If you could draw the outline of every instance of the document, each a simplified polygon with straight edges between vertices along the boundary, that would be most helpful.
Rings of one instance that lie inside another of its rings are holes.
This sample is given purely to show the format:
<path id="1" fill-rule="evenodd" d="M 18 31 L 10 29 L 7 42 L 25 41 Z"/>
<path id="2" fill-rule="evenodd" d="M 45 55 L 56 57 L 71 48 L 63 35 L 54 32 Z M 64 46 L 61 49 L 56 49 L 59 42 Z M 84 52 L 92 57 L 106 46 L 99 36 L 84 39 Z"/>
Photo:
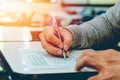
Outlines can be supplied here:
<path id="1" fill-rule="evenodd" d="M 29 69 L 39 69 L 54 68 L 73 68 L 74 69 L 76 62 L 76 56 L 75 56 L 71 54 L 70 57 L 66 58 L 66 60 L 62 57 L 56 57 L 49 54 L 48 55 L 48 51 L 47 53 L 44 49 L 20 49 L 19 51 L 21 55 L 23 62 L 23 64 L 27 66 Z"/>

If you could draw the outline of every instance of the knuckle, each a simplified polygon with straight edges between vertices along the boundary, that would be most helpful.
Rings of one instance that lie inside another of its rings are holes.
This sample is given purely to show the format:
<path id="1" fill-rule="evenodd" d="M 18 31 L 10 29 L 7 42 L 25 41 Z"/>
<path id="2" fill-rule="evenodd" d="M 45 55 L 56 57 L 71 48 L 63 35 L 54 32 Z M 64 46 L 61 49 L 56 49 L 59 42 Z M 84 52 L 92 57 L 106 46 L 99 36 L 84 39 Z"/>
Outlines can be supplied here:
<path id="1" fill-rule="evenodd" d="M 88 62 L 90 57 L 89 56 L 85 56 L 84 58 L 84 62 Z"/>
<path id="2" fill-rule="evenodd" d="M 57 42 L 55 45 L 61 48 L 62 48 L 62 46 L 60 42 Z"/>
<path id="3" fill-rule="evenodd" d="M 84 56 L 88 56 L 89 52 L 89 50 L 84 50 L 83 53 Z"/>
<path id="4" fill-rule="evenodd" d="M 52 35 L 47 35 L 46 39 L 48 40 L 46 41 L 52 41 L 53 37 Z"/>
<path id="5" fill-rule="evenodd" d="M 111 52 L 112 51 L 116 51 L 113 49 L 109 49 L 107 50 Z"/>

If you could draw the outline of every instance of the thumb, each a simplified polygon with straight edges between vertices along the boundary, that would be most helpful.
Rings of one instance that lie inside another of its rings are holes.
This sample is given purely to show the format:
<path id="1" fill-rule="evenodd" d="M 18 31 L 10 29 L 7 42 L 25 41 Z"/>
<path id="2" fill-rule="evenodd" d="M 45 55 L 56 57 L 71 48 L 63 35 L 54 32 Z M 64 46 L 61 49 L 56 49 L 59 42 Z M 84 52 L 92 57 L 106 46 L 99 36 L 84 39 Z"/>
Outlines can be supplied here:
<path id="1" fill-rule="evenodd" d="M 100 75 L 99 74 L 94 76 L 93 76 L 87 79 L 90 80 L 102 80 Z"/>
<path id="2" fill-rule="evenodd" d="M 68 51 L 68 50 L 72 45 L 72 39 L 67 37 L 66 37 L 63 42 L 65 52 L 66 51 Z"/>
<path id="3" fill-rule="evenodd" d="M 70 32 L 66 29 L 63 28 L 59 29 L 63 31 L 62 32 L 61 34 L 63 38 L 64 50 L 67 51 L 72 45 L 73 41 L 73 37 L 71 33 L 72 32 Z"/>

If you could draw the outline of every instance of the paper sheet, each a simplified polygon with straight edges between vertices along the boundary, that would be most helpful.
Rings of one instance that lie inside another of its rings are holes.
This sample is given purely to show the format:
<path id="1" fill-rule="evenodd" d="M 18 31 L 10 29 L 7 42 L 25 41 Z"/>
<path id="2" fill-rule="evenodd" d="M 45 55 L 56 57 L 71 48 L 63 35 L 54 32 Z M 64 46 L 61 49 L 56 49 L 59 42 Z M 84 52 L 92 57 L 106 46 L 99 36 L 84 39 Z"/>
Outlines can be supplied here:
<path id="1" fill-rule="evenodd" d="M 76 61 L 76 57 L 71 55 L 70 57 L 65 60 L 63 59 L 65 58 L 60 57 L 56 57 L 49 54 L 43 49 L 20 49 L 20 53 L 22 57 L 23 62 L 24 60 L 24 65 L 28 66 L 29 69 L 36 69 L 40 68 L 44 69 L 49 68 L 74 68 Z"/>

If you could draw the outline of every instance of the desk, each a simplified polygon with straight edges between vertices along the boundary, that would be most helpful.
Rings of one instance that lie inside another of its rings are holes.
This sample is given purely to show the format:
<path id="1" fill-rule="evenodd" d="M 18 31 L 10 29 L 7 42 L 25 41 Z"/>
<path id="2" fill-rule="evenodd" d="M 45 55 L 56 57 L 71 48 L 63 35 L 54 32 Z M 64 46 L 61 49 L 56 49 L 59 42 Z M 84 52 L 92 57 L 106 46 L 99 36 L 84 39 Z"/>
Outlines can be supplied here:
<path id="1" fill-rule="evenodd" d="M 1 28 L 0 30 L 3 31 L 1 34 L 3 37 L 2 39 L 1 37 L 0 48 L 0 49 L 2 52 L 4 59 L 7 61 L 8 65 L 7 67 L 9 67 L 10 71 L 9 73 L 10 75 L 13 79 L 14 80 L 81 80 L 79 79 L 85 80 L 90 76 L 97 74 L 94 72 L 83 72 L 85 73 L 80 72 L 76 73 L 73 69 L 66 69 L 68 68 L 62 69 L 48 69 L 40 70 L 42 69 L 36 70 L 29 70 L 25 67 L 27 66 L 23 66 L 23 63 L 20 56 L 19 51 L 20 48 L 35 49 L 39 49 L 41 47 L 40 42 L 41 41 L 35 41 L 31 42 L 31 37 L 32 37 L 30 32 L 33 31 L 39 31 L 38 29 L 25 27 L 8 27 L 4 28 Z M 5 32 L 7 31 L 12 31 L 9 33 L 13 32 L 15 32 L 15 34 L 12 33 L 12 35 Z M 26 39 L 25 40 L 23 36 L 25 36 Z M 19 36 L 15 35 L 18 34 Z M 24 34 L 22 33 L 25 32 Z M 12 36 L 14 35 L 14 37 Z M 6 37 L 7 36 L 9 37 Z"/>
<path id="2" fill-rule="evenodd" d="M 89 76 L 94 75 L 97 73 L 95 72 L 87 72 L 89 73 L 85 72 L 84 73 L 80 72 L 75 72 L 74 69 L 68 68 L 52 69 L 48 68 L 50 69 L 33 69 L 29 70 L 26 66 L 23 65 L 23 62 L 20 54 L 19 51 L 20 48 L 35 49 L 39 49 L 41 47 L 40 42 L 0 42 L 0 46 L 1 44 L 0 48 L 6 60 L 10 66 L 10 68 L 12 71 L 12 73 L 10 73 L 15 80 L 20 80 L 18 79 L 22 80 L 26 79 L 27 80 L 29 79 L 30 80 L 32 79 L 35 80 L 35 78 L 36 78 L 37 75 L 37 79 L 36 80 L 38 80 L 39 80 L 40 77 L 40 80 L 62 80 L 61 79 L 65 80 L 63 79 L 70 80 L 80 80 L 78 79 L 86 80 Z M 76 53 L 75 51 L 76 55 L 77 56 L 78 56 L 80 52 L 80 51 L 79 49 Z M 20 77 L 23 76 L 25 77 Z"/>
<path id="3" fill-rule="evenodd" d="M 1 42 L 0 45 L 2 45 L 0 48 L 3 54 L 7 60 L 8 62 L 11 66 L 12 70 L 14 70 L 14 72 L 22 74 L 24 73 L 25 74 L 38 74 L 53 73 L 63 73 L 70 72 L 74 72 L 74 70 L 72 69 L 60 69 L 58 70 L 54 69 L 40 70 L 39 69 L 37 70 L 31 69 L 33 70 L 28 70 L 26 66 L 23 66 L 23 64 L 22 59 L 20 54 L 19 49 L 40 49 L 41 47 L 40 42 Z"/>

